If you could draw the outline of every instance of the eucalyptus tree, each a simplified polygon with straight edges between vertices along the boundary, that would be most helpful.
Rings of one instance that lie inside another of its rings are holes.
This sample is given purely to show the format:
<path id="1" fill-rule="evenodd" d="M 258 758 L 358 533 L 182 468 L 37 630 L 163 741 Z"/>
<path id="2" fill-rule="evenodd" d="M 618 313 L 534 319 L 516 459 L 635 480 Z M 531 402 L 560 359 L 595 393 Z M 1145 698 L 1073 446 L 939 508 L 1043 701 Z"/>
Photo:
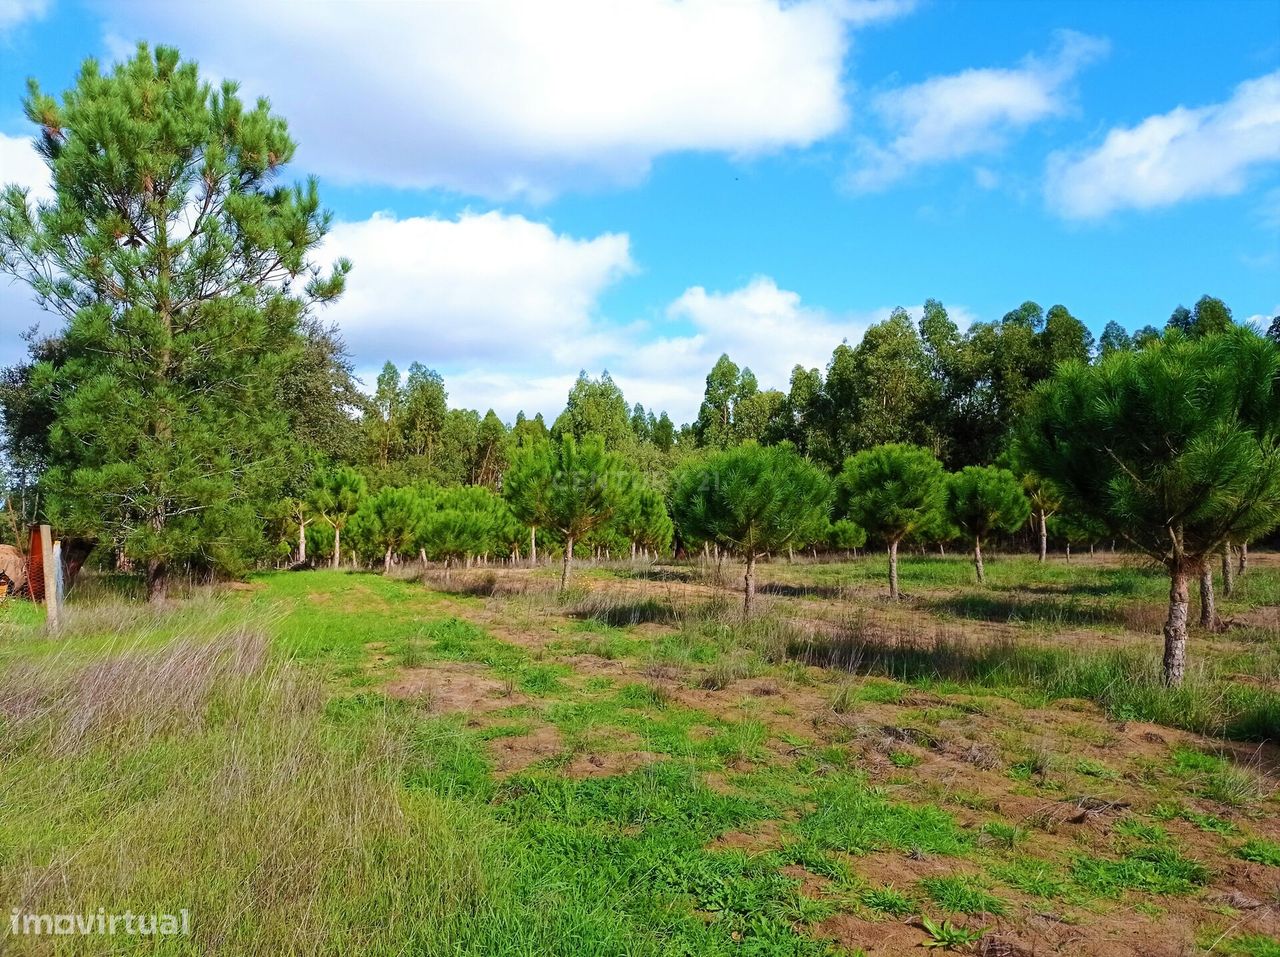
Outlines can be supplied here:
<path id="1" fill-rule="evenodd" d="M 941 463 L 931 451 L 922 447 L 899 443 L 891 443 L 862 451 L 846 460 L 839 481 L 843 510 L 851 521 L 884 542 L 888 551 L 890 599 L 895 601 L 900 598 L 898 575 L 898 546 L 903 539 L 941 524 L 946 500 L 945 473 Z"/>
<path id="2" fill-rule="evenodd" d="M 947 477 L 946 488 L 946 508 L 949 521 L 973 543 L 974 566 L 979 583 L 985 582 L 985 572 L 981 543 L 993 533 L 1014 531 L 1026 521 L 1030 514 L 1031 506 L 1017 477 L 1010 470 L 988 466 L 969 466 Z"/>
<path id="3" fill-rule="evenodd" d="M 1037 389 L 1022 425 L 1020 441 L 1022 459 L 1062 491 L 1068 510 L 1093 518 L 1135 548 L 1166 566 L 1170 580 L 1168 614 L 1164 629 L 1164 679 L 1167 685 L 1179 685 L 1185 673 L 1189 580 L 1217 555 L 1225 540 L 1241 541 L 1263 534 L 1280 522 L 1280 348 L 1256 333 L 1239 326 L 1194 340 L 1174 329 L 1136 351 L 1110 353 L 1092 367 L 1079 363 L 1063 364 L 1054 379 Z"/>
<path id="4" fill-rule="evenodd" d="M 686 540 L 708 542 L 741 555 L 745 563 L 744 586 L 744 614 L 750 616 L 754 604 L 756 563 L 761 556 L 820 539 L 828 526 L 833 485 L 824 473 L 787 446 L 764 447 L 749 443 L 695 460 L 678 469 L 673 479 L 672 501 L 676 524 Z"/>
<path id="5" fill-rule="evenodd" d="M 309 509 L 326 521 L 333 528 L 333 543 L 332 568 L 340 567 L 342 530 L 358 508 L 367 490 L 366 481 L 361 473 L 348 465 L 318 469 L 313 475 L 305 500 Z"/>
<path id="6" fill-rule="evenodd" d="M 301 327 L 311 307 L 339 296 L 349 264 L 341 261 L 326 275 L 310 259 L 330 226 L 314 181 L 288 188 L 278 178 L 296 150 L 285 124 L 264 98 L 247 107 L 230 79 L 213 87 L 173 48 L 139 46 L 134 56 L 105 73 L 93 59 L 85 61 L 72 88 L 58 100 L 32 81 L 23 106 L 52 179 L 53 198 L 33 203 L 25 189 L 8 186 L 0 199 L 0 269 L 31 285 L 39 304 L 65 321 L 63 361 L 38 364 L 35 374 L 53 409 L 48 468 L 41 482 L 48 517 L 67 531 L 113 540 L 146 568 L 148 598 L 164 599 L 169 566 L 182 563 L 226 564 L 262 545 L 262 513 L 279 495 L 300 452 L 277 386 L 305 351 Z"/>

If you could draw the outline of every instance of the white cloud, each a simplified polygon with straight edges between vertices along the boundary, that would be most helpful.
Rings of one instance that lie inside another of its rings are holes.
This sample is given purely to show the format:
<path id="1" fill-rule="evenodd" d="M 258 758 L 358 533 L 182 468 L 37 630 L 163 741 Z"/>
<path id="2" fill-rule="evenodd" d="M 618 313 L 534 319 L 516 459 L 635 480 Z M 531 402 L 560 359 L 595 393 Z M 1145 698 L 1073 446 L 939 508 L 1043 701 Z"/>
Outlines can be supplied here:
<path id="1" fill-rule="evenodd" d="M 1060 31 L 1052 51 L 1045 57 L 1028 56 L 1015 69 L 972 69 L 881 93 L 871 103 L 891 137 L 884 145 L 865 139 L 860 150 L 861 165 L 849 178 L 849 185 L 856 191 L 877 191 L 905 177 L 917 168 L 1001 151 L 1014 133 L 1043 120 L 1067 113 L 1071 107 L 1070 85 L 1078 71 L 1107 52 L 1107 41 L 1071 31 Z"/>
<path id="2" fill-rule="evenodd" d="M 47 10 L 49 5 L 48 0 L 0 0 L 0 34 L 16 27 L 26 20 L 41 18 Z"/>
<path id="3" fill-rule="evenodd" d="M 36 151 L 31 138 L 23 136 L 10 136 L 0 132 L 0 188 L 13 184 L 27 188 L 31 199 L 49 199 L 52 195 L 50 173 L 45 161 Z"/>
<path id="4" fill-rule="evenodd" d="M 1049 158 L 1047 196 L 1050 206 L 1068 219 L 1097 219 L 1121 208 L 1152 209 L 1199 197 L 1233 195 L 1245 189 L 1251 173 L 1263 165 L 1280 162 L 1280 71 L 1238 84 L 1227 102 L 1191 109 L 1180 106 L 1166 113 L 1149 117 L 1133 127 L 1113 127 L 1098 148 L 1076 153 L 1057 153 Z"/>
<path id="5" fill-rule="evenodd" d="M 592 343 L 600 333 L 591 322 L 600 293 L 633 268 L 627 235 L 607 233 L 591 239 L 575 239 L 518 215 L 490 212 L 481 214 L 465 213 L 455 219 L 420 217 L 401 219 L 382 213 L 365 221 L 336 223 L 316 258 L 322 263 L 347 255 L 355 264 L 346 293 L 325 315 L 339 323 L 354 354 L 365 360 L 421 361 L 440 364 L 525 358 L 532 351 L 577 350 L 582 342 Z"/>
<path id="6" fill-rule="evenodd" d="M 377 216 L 365 222 L 337 224 L 326 243 L 321 259 L 349 254 L 356 262 L 347 294 L 324 315 L 340 325 L 361 376 L 370 386 L 383 361 L 390 358 L 403 370 L 417 360 L 443 373 L 452 405 L 494 410 L 510 421 L 518 410 L 555 417 L 580 369 L 595 375 L 607 368 L 630 402 L 669 412 L 678 423 L 695 417 L 708 371 L 722 352 L 754 371 L 763 388 L 787 388 L 793 366 L 824 367 L 840 340 L 858 341 L 867 326 L 888 316 L 888 307 L 840 316 L 805 304 L 799 295 L 763 275 L 725 293 L 692 286 L 669 303 L 658 323 L 621 323 L 602 314 L 600 297 L 634 269 L 625 234 L 576 239 L 519 216 L 494 212 L 464 215 L 455 220 Z M 951 313 L 962 326 L 972 318 L 960 307 Z"/>
<path id="7" fill-rule="evenodd" d="M 227 0 L 214 18 L 201 6 L 157 0 L 101 5 L 111 35 L 165 37 L 214 73 L 241 79 L 247 92 L 267 94 L 297 135 L 301 164 L 335 181 L 444 188 L 491 197 L 545 198 L 561 190 L 635 181 L 663 154 L 691 150 L 747 155 L 810 144 L 843 127 L 846 117 L 841 77 L 850 26 L 903 13 L 911 0 L 806 0 L 792 4 L 768 0 L 656 0 L 440 3 L 379 2 L 310 4 L 303 15 L 291 0 Z"/>

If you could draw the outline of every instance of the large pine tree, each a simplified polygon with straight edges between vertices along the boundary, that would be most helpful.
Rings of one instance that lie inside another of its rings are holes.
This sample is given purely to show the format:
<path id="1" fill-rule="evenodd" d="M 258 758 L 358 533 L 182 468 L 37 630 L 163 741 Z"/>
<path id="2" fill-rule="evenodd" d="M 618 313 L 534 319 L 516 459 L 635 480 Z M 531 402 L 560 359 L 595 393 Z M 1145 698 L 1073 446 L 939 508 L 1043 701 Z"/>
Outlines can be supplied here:
<path id="1" fill-rule="evenodd" d="M 43 492 L 47 517 L 64 530 L 103 538 L 146 567 L 149 598 L 164 598 L 167 570 L 177 564 L 234 568 L 261 542 L 261 512 L 278 494 L 296 447 L 278 383 L 302 354 L 301 326 L 310 306 L 339 295 L 349 263 L 323 275 L 308 259 L 329 226 L 314 184 L 279 186 L 279 173 L 295 152 L 284 121 L 262 99 L 249 108 L 230 80 L 214 88 L 175 49 L 140 46 L 133 58 L 104 73 L 94 60 L 85 61 L 74 87 L 57 100 L 31 81 L 24 106 L 56 189 L 52 200 L 36 204 L 18 187 L 8 187 L 0 200 L 0 266 L 33 287 L 40 304 L 65 320 L 61 354 L 33 366 L 32 383 L 54 410 Z"/>

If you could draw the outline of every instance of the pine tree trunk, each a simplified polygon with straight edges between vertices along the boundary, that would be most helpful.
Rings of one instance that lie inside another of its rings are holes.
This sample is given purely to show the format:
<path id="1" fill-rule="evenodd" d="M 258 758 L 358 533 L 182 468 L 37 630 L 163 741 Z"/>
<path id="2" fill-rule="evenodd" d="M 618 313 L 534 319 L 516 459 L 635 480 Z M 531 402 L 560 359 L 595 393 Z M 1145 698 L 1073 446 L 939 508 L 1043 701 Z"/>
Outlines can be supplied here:
<path id="1" fill-rule="evenodd" d="M 1039 563 L 1045 563 L 1047 556 L 1047 516 L 1044 509 L 1039 509 L 1038 514 L 1039 552 Z"/>
<path id="2" fill-rule="evenodd" d="M 892 540 L 888 546 L 890 599 L 897 602 L 900 598 L 898 568 L 898 540 Z"/>
<path id="3" fill-rule="evenodd" d="M 389 574 L 392 562 L 392 547 L 387 547 L 384 557 L 384 574 Z"/>
<path id="4" fill-rule="evenodd" d="M 537 563 L 536 530 L 536 526 L 530 526 L 530 567 L 535 567 Z"/>
<path id="5" fill-rule="evenodd" d="M 306 563 L 306 551 L 305 522 L 300 521 L 299 525 L 298 546 L 298 561 L 301 565 Z"/>
<path id="6" fill-rule="evenodd" d="M 570 579 L 572 562 L 574 541 L 572 536 L 568 536 L 566 540 L 563 562 L 560 589 L 562 594 L 567 591 Z"/>
<path id="7" fill-rule="evenodd" d="M 1067 563 L 1071 563 L 1071 546 L 1070 541 L 1067 541 L 1065 547 L 1065 555 Z"/>
<path id="8" fill-rule="evenodd" d="M 166 601 L 168 590 L 168 577 L 166 563 L 161 559 L 152 558 L 147 561 L 146 593 L 148 603 L 162 603 Z"/>
<path id="9" fill-rule="evenodd" d="M 334 549 L 332 561 L 332 568 L 336 570 L 340 567 L 340 556 L 341 552 L 340 543 L 340 526 L 334 525 Z"/>
<path id="10" fill-rule="evenodd" d="M 1168 616 L 1163 629 L 1165 643 L 1163 661 L 1163 679 L 1166 687 L 1176 687 L 1182 684 L 1185 670 L 1186 646 L 1189 603 L 1188 577 L 1185 567 L 1175 566 L 1171 573 Z"/>
<path id="11" fill-rule="evenodd" d="M 452 560 L 450 557 L 446 557 L 444 565 L 444 576 L 445 584 L 448 585 L 450 581 L 450 576 Z"/>
<path id="12" fill-rule="evenodd" d="M 427 569 L 428 560 L 425 552 L 425 548 L 420 548 L 419 555 L 420 562 L 425 573 Z"/>
<path id="13" fill-rule="evenodd" d="M 974 558 L 974 563 L 978 582 L 981 584 L 985 583 L 985 572 L 981 548 L 981 541 L 979 537 L 975 537 Z"/>
<path id="14" fill-rule="evenodd" d="M 748 554 L 746 562 L 746 569 L 744 579 L 744 617 L 750 618 L 752 614 L 755 592 L 755 571 L 756 557 L 753 552 Z"/>
<path id="15" fill-rule="evenodd" d="M 1231 542 L 1227 540 L 1224 544 L 1222 556 L 1222 567 L 1223 589 L 1224 597 L 1231 597 L 1234 590 L 1234 565 Z"/>
<path id="16" fill-rule="evenodd" d="M 633 539 L 630 546 L 631 550 L 631 560 L 633 563 L 636 561 L 637 553 L 637 547 L 636 543 Z"/>
<path id="17" fill-rule="evenodd" d="M 1244 575 L 1248 568 L 1248 542 L 1244 540 L 1239 547 L 1239 555 L 1238 572 L 1240 576 Z"/>
<path id="18" fill-rule="evenodd" d="M 1216 610 L 1212 568 L 1210 561 L 1206 560 L 1201 567 L 1199 578 L 1200 594 L 1200 624 L 1202 628 L 1212 631 L 1219 631 L 1219 621 Z"/>

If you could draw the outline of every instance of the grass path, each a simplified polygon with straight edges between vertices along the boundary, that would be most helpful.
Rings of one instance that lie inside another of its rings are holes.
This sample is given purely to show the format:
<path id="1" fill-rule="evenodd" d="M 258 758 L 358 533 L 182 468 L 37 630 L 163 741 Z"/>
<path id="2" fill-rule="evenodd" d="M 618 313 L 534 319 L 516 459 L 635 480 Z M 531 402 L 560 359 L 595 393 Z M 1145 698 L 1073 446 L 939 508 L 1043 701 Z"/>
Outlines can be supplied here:
<path id="1" fill-rule="evenodd" d="M 162 616 L 103 598 L 77 608 L 69 636 L 52 643 L 21 613 L 0 621 L 0 898 L 31 911 L 191 909 L 194 936 L 176 940 L 111 939 L 112 953 L 531 955 L 905 954 L 930 941 L 971 948 L 983 936 L 1010 946 L 1096 955 L 1212 953 L 1274 957 L 1280 858 L 1275 772 L 1254 750 L 1148 722 L 1117 721 L 1094 702 L 917 674 L 904 681 L 808 665 L 787 651 L 791 625 L 774 616 L 746 630 L 700 599 L 668 615 L 660 598 L 633 624 L 615 611 L 638 608 L 631 584 L 610 600 L 610 573 L 592 574 L 592 593 L 563 606 L 533 588 L 487 598 L 433 591 L 416 582 L 331 572 L 263 574 L 230 595 L 199 597 Z M 99 940 L 8 937 L 0 925 L 0 949 L 7 953 L 102 953 Z M 821 586 L 827 569 L 777 566 L 777 580 Z"/>

